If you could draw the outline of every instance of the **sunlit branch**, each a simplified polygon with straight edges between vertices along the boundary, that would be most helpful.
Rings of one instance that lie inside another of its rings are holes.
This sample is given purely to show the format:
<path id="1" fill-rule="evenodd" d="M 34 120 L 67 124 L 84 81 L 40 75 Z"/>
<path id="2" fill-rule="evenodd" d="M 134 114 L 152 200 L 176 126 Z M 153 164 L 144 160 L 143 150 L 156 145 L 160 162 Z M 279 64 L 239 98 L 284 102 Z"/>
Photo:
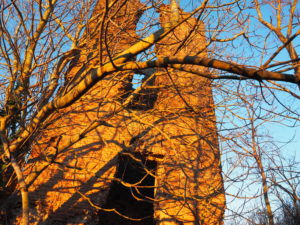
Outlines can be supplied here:
<path id="1" fill-rule="evenodd" d="M 158 67 L 165 67 L 169 65 L 176 64 L 186 64 L 204 66 L 210 68 L 218 69 L 222 71 L 226 71 L 235 74 L 243 76 L 249 78 L 259 80 L 271 80 L 284 81 L 292 83 L 297 83 L 295 76 L 287 74 L 283 74 L 259 69 L 255 69 L 247 67 L 247 66 L 234 63 L 230 62 L 220 61 L 222 60 L 212 59 L 203 57 L 193 56 L 179 57 L 173 56 L 175 57 L 168 57 L 158 58 L 157 60 L 145 62 L 129 62 L 121 66 L 120 65 L 120 69 L 125 70 L 131 70 L 151 68 Z"/>

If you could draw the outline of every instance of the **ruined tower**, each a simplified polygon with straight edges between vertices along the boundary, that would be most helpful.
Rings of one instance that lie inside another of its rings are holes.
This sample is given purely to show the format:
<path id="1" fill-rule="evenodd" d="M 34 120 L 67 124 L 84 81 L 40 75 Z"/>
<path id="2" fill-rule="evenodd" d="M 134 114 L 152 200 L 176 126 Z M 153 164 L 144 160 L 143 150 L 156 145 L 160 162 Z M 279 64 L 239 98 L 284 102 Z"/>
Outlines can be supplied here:
<path id="1" fill-rule="evenodd" d="M 222 224 L 225 203 L 220 164 L 220 157 L 211 86 L 209 79 L 181 71 L 177 65 L 175 68 L 155 70 L 151 80 L 141 93 L 132 100 L 125 108 L 121 105 L 133 91 L 131 87 L 133 72 L 118 72 L 106 77 L 71 106 L 59 111 L 47 121 L 48 126 L 35 140 L 25 172 L 30 194 L 30 214 L 32 224 L 101 224 L 105 225 L 122 224 L 158 224 L 162 225 L 173 224 Z M 119 53 L 138 41 L 136 26 L 141 13 L 142 4 L 138 0 L 120 1 L 110 9 L 105 8 L 105 0 L 99 0 L 82 39 L 66 75 L 66 85 L 60 91 L 62 95 L 79 82 L 84 73 L 94 66 L 104 64 Z M 179 10 L 180 20 L 187 19 L 181 25 L 155 45 L 156 56 L 206 55 L 202 48 L 205 44 L 204 25 L 198 20 Z M 170 26 L 172 14 L 169 6 L 162 5 L 159 10 L 161 26 Z M 204 68 L 200 68 L 201 72 L 209 72 Z M 80 140 L 73 143 L 78 134 Z"/>

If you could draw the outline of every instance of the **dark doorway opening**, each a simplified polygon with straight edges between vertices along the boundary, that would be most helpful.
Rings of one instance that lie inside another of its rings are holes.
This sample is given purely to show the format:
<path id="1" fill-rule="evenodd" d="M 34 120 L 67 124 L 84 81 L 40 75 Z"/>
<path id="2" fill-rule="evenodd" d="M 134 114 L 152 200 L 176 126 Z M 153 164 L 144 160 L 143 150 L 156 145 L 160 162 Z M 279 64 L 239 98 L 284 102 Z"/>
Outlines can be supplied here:
<path id="1" fill-rule="evenodd" d="M 135 221 L 121 216 L 114 212 L 99 211 L 100 222 L 99 225 L 155 225 L 154 216 L 154 207 L 152 199 L 154 198 L 154 188 L 155 178 L 146 171 L 148 170 L 154 175 L 158 164 L 154 161 L 148 160 L 140 154 L 136 154 L 132 157 L 127 155 L 121 154 L 119 160 L 119 165 L 115 177 L 129 184 L 139 184 L 132 187 L 126 187 L 120 182 L 114 181 L 112 185 L 104 208 L 109 209 L 115 209 L 123 215 L 130 218 L 143 219 L 139 221 Z"/>

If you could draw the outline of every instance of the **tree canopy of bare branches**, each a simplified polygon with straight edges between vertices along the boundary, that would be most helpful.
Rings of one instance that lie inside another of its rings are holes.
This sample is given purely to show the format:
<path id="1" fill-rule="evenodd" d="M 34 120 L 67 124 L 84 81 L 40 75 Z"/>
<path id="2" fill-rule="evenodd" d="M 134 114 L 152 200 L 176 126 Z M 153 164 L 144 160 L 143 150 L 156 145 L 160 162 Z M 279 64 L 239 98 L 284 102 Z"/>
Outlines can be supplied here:
<path id="1" fill-rule="evenodd" d="M 50 210 L 56 211 L 54 203 L 39 201 L 35 194 L 32 199 L 28 193 L 44 193 L 59 200 L 56 189 L 70 189 L 74 200 L 69 195 L 66 207 L 77 205 L 85 209 L 86 205 L 102 212 L 112 213 L 131 221 L 139 220 L 133 216 L 106 203 L 109 189 L 117 183 L 129 188 L 136 200 L 152 202 L 155 206 L 157 223 L 165 224 L 173 222 L 190 223 L 183 215 L 188 214 L 195 224 L 218 224 L 237 216 L 244 221 L 255 224 L 249 217 L 248 204 L 252 199 L 261 200 L 268 224 L 276 224 L 276 207 L 283 204 L 282 193 L 290 197 L 295 210 L 299 210 L 299 178 L 297 158 L 290 162 L 280 141 L 274 139 L 268 130 L 273 124 L 293 128 L 299 125 L 300 49 L 300 3 L 296 0 L 251 1 L 243 0 L 224 1 L 220 0 L 186 1 L 140 0 L 0 0 L 0 136 L 1 152 L 0 197 L 5 200 L 2 206 L 0 218 L 10 223 L 10 218 L 25 225 L 39 221 L 51 221 Z M 129 181 L 122 177 L 121 163 L 128 162 L 129 158 L 133 159 L 135 167 L 139 167 L 142 174 L 138 179 Z M 50 187 L 43 184 L 43 173 L 50 177 L 51 171 L 61 171 L 61 182 Z M 12 208 L 15 213 L 6 211 L 16 199 L 21 199 L 21 207 Z M 87 191 L 81 186 L 84 179 L 97 185 Z M 150 194 L 141 194 L 140 188 L 151 187 L 156 191 Z M 150 177 L 156 180 L 151 185 L 142 183 Z M 96 192 L 101 201 L 94 203 Z M 176 213 L 167 210 L 168 206 L 176 209 Z M 65 213 L 57 210 L 55 216 Z M 211 215 L 215 215 L 215 219 L 207 220 Z M 232 204 L 240 205 L 235 210 Z M 43 213 L 43 206 L 49 211 Z"/>

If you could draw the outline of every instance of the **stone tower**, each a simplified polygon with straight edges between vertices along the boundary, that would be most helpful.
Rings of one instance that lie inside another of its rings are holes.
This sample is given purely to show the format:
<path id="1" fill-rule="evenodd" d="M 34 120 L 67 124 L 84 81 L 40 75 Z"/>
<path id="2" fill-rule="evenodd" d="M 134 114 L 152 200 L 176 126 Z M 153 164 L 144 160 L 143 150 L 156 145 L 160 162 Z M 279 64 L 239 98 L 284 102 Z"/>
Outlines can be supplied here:
<path id="1" fill-rule="evenodd" d="M 180 70 L 176 65 L 176 68 L 156 70 L 144 90 L 125 107 L 120 107 L 128 95 L 133 91 L 131 87 L 133 72 L 118 72 L 107 77 L 100 82 L 71 106 L 59 111 L 47 121 L 48 126 L 35 140 L 25 172 L 30 194 L 30 214 L 32 224 L 100 224 L 104 225 L 125 224 L 167 225 L 180 224 L 222 224 L 225 202 L 221 172 L 217 133 L 210 80 Z M 66 84 L 61 94 L 66 92 L 79 82 L 84 73 L 94 66 L 108 62 L 111 58 L 138 41 L 136 33 L 136 25 L 141 14 L 143 5 L 138 0 L 120 1 L 110 10 L 105 9 L 105 0 L 99 0 L 82 39 L 66 75 Z M 156 56 L 206 55 L 202 48 L 205 43 L 204 24 L 192 17 L 183 23 L 155 46 Z M 172 16 L 170 7 L 163 5 L 159 9 L 161 26 L 169 26 Z M 187 19 L 189 15 L 180 11 L 180 19 Z M 203 68 L 197 68 L 204 72 L 209 72 Z M 81 137 L 75 142 L 76 137 Z"/>

